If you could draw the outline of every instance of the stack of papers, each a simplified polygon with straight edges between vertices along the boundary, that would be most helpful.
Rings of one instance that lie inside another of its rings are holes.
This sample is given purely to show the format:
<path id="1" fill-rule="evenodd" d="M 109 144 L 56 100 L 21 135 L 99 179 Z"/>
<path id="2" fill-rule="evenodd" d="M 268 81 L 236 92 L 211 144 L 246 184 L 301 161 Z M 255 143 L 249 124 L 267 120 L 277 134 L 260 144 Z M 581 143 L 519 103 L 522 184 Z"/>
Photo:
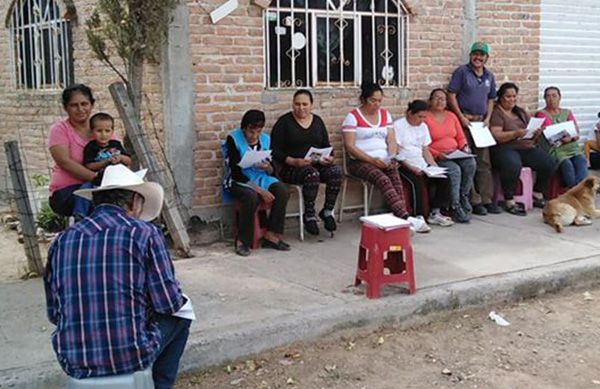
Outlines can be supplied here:
<path id="1" fill-rule="evenodd" d="M 238 164 L 242 169 L 251 167 L 271 160 L 271 150 L 259 151 L 252 150 L 248 150 L 244 155 L 241 160 Z"/>
<path id="2" fill-rule="evenodd" d="M 374 226 L 380 229 L 386 230 L 391 230 L 399 228 L 410 228 L 410 223 L 403 219 L 399 218 L 395 216 L 391 213 L 385 213 L 387 214 L 382 214 L 370 216 L 364 216 L 360 217 L 360 221 L 367 224 Z"/>
<path id="3" fill-rule="evenodd" d="M 573 121 L 569 121 L 565 122 L 552 125 L 546 127 L 543 133 L 547 140 L 552 144 L 556 143 L 562 138 L 566 136 L 574 137 L 578 135 L 577 130 Z"/>
<path id="4" fill-rule="evenodd" d="M 447 168 L 436 166 L 427 166 L 426 168 L 422 169 L 423 173 L 429 177 L 432 178 L 445 178 L 446 176 Z"/>
<path id="5" fill-rule="evenodd" d="M 471 122 L 469 129 L 476 147 L 483 148 L 492 146 L 496 144 L 495 140 L 489 129 L 485 126 L 483 122 Z"/>
<path id="6" fill-rule="evenodd" d="M 461 150 L 456 150 L 446 155 L 446 158 L 449 159 L 459 159 L 475 157 L 475 155 L 473 154 L 466 153 Z"/>

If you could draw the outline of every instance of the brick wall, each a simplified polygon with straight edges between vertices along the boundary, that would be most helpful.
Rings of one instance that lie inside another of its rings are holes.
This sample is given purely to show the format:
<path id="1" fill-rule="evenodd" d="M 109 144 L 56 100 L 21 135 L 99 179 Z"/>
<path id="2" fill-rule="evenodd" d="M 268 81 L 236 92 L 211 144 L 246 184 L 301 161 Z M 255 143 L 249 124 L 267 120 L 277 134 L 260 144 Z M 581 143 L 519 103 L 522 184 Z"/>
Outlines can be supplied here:
<path id="1" fill-rule="evenodd" d="M 248 0 L 240 0 L 238 9 L 214 26 L 207 15 L 224 0 L 188 1 L 190 23 L 190 46 L 196 85 L 196 99 L 194 105 L 196 141 L 194 151 L 195 187 L 193 205 L 198 209 L 220 207 L 220 182 L 222 163 L 218 144 L 238 124 L 244 111 L 253 108 L 263 109 L 267 115 L 267 128 L 273 125 L 277 117 L 290 110 L 292 91 L 264 90 L 263 11 Z M 402 115 L 409 99 L 428 97 L 430 89 L 446 85 L 452 71 L 461 62 L 464 21 L 462 0 L 413 0 L 407 2 L 413 14 L 410 19 L 409 86 L 404 89 L 386 89 L 384 103 L 395 118 Z M 492 53 L 489 65 L 499 81 L 513 80 L 521 87 L 521 104 L 530 110 L 535 108 L 538 87 L 539 15 L 539 0 L 479 0 L 477 9 L 480 37 L 492 43 Z M 49 157 L 45 147 L 48 126 L 63 116 L 59 101 L 59 92 L 15 91 L 10 61 L 4 61 L 0 66 L 0 140 L 19 139 L 27 151 L 26 165 L 32 171 L 47 173 Z M 97 96 L 97 109 L 115 113 L 107 87 L 117 76 L 92 57 L 81 26 L 93 7 L 95 0 L 75 1 L 80 24 L 73 27 L 75 72 L 76 81 L 90 84 Z M 358 89 L 315 89 L 315 112 L 323 118 L 330 132 L 333 145 L 339 148 L 341 140 L 339 128 L 346 113 L 357 105 Z M 146 127 L 152 139 L 164 139 L 160 74 L 157 66 L 147 69 L 147 94 L 154 125 L 145 109 Z M 0 55 L 9 59 L 7 28 L 0 30 Z M 7 170 L 3 152 L 0 156 L 0 192 L 5 186 Z M 0 8 L 1 15 L 6 15 L 9 5 L 3 2 Z"/>
<path id="2" fill-rule="evenodd" d="M 220 186 L 221 164 L 218 142 L 224 139 L 229 131 L 238 125 L 244 111 L 253 108 L 263 109 L 267 116 L 267 132 L 280 115 L 290 110 L 293 91 L 264 90 L 263 23 L 261 9 L 246 0 L 228 17 L 213 26 L 207 13 L 221 4 L 222 0 L 208 0 L 202 9 L 195 0 L 189 2 L 191 18 L 191 49 L 197 84 L 197 98 L 195 103 L 197 142 L 195 149 L 196 188 L 193 205 L 200 208 L 220 206 Z M 417 98 L 426 99 L 431 89 L 446 85 L 454 68 L 461 63 L 464 21 L 462 0 L 421 0 L 407 2 L 413 14 L 410 20 L 409 85 L 407 89 L 386 89 L 384 105 L 396 117 L 403 115 L 408 101 Z M 539 34 L 539 0 L 505 0 L 501 1 L 480 1 L 478 8 L 480 36 L 492 43 L 493 53 L 489 65 L 500 81 L 507 79 L 516 81 L 522 88 L 522 103 L 533 110 L 537 93 Z M 341 138 L 339 129 L 346 113 L 358 104 L 358 88 L 344 89 L 314 90 L 315 100 L 314 111 L 322 117 L 328 127 L 333 144 L 339 149 Z M 530 59 L 523 50 L 533 53 Z"/>

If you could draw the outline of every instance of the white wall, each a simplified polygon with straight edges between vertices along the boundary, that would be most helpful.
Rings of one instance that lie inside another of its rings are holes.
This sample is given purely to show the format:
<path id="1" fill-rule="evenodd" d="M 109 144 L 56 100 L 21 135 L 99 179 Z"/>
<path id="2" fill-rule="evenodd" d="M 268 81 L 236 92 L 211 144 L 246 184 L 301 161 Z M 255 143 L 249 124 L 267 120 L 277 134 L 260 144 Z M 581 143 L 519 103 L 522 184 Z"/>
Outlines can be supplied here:
<path id="1" fill-rule="evenodd" d="M 540 62 L 540 107 L 544 106 L 542 94 L 544 88 L 551 85 L 559 87 L 562 93 L 562 106 L 573 111 L 578 121 L 583 137 L 589 137 L 600 110 L 600 0 L 541 0 L 541 39 Z"/>

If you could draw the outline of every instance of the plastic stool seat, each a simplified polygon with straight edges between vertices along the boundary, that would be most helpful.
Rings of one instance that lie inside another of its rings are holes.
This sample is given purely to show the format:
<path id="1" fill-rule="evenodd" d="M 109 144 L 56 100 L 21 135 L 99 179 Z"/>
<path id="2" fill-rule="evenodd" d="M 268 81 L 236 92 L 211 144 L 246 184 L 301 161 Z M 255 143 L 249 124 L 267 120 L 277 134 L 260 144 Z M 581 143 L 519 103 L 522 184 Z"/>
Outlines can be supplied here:
<path id="1" fill-rule="evenodd" d="M 252 245 L 251 249 L 255 250 L 259 248 L 261 240 L 267 232 L 267 227 L 262 225 L 266 224 L 261 222 L 262 219 L 266 220 L 267 216 L 266 214 L 271 208 L 271 204 L 260 201 L 258 205 L 254 214 L 253 220 L 254 226 L 254 232 L 252 241 Z M 234 211 L 235 216 L 234 225 L 234 232 L 235 240 L 234 244 L 237 245 L 238 237 L 238 229 L 239 223 L 248 223 L 251 221 L 244 220 L 240 220 L 241 203 L 237 201 L 235 202 Z"/>
<path id="2" fill-rule="evenodd" d="M 519 178 L 519 184 L 516 189 L 514 199 L 516 202 L 520 202 L 524 204 L 527 211 L 533 209 L 533 174 L 531 168 L 527 167 L 522 167 Z M 494 200 L 496 203 L 504 200 L 503 191 L 498 174 L 494 174 L 495 187 Z"/>
<path id="3" fill-rule="evenodd" d="M 154 389 L 154 385 L 152 375 L 152 370 L 150 367 L 144 370 L 129 374 L 101 377 L 97 377 L 81 379 L 77 379 L 70 377 L 67 382 L 67 389 Z"/>
<path id="4" fill-rule="evenodd" d="M 410 240 L 411 233 L 408 226 L 385 231 L 369 224 L 363 223 L 360 243 L 357 269 L 355 281 L 355 287 L 363 282 L 367 283 L 366 294 L 369 299 L 379 298 L 382 285 L 388 284 L 407 283 L 409 291 L 412 295 L 416 290 L 416 286 L 414 274 L 413 252 Z"/>

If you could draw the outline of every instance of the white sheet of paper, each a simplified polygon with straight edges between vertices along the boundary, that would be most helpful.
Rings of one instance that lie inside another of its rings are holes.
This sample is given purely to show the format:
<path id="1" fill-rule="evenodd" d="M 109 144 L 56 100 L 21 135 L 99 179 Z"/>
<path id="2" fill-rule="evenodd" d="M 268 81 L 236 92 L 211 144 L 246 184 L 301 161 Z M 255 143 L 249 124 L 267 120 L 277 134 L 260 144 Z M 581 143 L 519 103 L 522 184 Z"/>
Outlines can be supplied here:
<path id="1" fill-rule="evenodd" d="M 360 217 L 360 221 L 374 226 L 385 230 L 389 230 L 399 228 L 406 228 L 410 227 L 410 223 L 405 220 L 395 216 L 391 213 L 382 214 L 369 216 L 364 216 Z"/>
<path id="2" fill-rule="evenodd" d="M 319 148 L 311 147 L 308 151 L 304 159 L 309 159 L 315 161 L 321 160 L 321 159 L 329 157 L 332 153 L 333 147 L 321 148 Z"/>
<path id="3" fill-rule="evenodd" d="M 496 144 L 495 140 L 489 129 L 485 126 L 483 122 L 471 122 L 469 129 L 476 147 L 483 148 L 492 146 Z"/>
<path id="4" fill-rule="evenodd" d="M 190 320 L 196 320 L 196 318 L 193 307 L 191 301 L 191 299 L 185 294 L 182 295 L 187 299 L 186 303 L 180 308 L 180 310 L 172 314 L 172 316 L 174 316 Z"/>
<path id="5" fill-rule="evenodd" d="M 528 131 L 526 135 L 521 138 L 524 139 L 531 139 L 535 135 L 535 131 L 539 128 L 540 128 L 543 123 L 545 119 L 543 118 L 539 118 L 531 117 L 530 120 L 526 129 Z"/>
<path id="6" fill-rule="evenodd" d="M 436 166 L 428 166 L 422 170 L 424 174 L 425 174 L 429 177 L 434 178 L 445 178 L 446 176 L 447 168 Z"/>
<path id="7" fill-rule="evenodd" d="M 446 158 L 449 159 L 460 159 L 474 157 L 476 156 L 473 154 L 466 153 L 461 150 L 456 150 L 446 155 Z"/>
<path id="8" fill-rule="evenodd" d="M 566 135 L 573 136 L 577 136 L 577 132 L 574 121 L 568 121 L 566 122 L 560 123 L 552 125 L 546 127 L 543 133 L 546 138 L 550 143 L 554 143 L 564 136 Z"/>
<path id="9" fill-rule="evenodd" d="M 262 151 L 248 150 L 244 155 L 241 160 L 238 164 L 241 168 L 248 168 L 266 161 L 271 159 L 271 150 Z"/>

